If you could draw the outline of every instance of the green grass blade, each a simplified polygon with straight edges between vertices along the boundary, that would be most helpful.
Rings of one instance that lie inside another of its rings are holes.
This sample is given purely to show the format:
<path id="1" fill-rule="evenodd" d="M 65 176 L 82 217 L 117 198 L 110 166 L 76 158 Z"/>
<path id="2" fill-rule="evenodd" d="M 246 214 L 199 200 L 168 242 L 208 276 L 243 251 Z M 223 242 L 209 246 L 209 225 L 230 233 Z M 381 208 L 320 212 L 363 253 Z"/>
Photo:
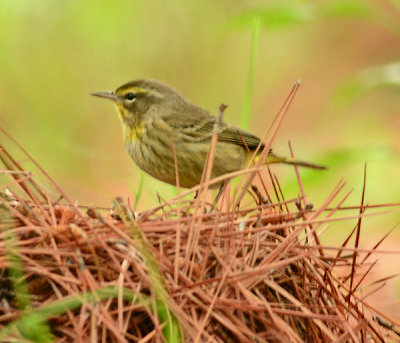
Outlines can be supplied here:
<path id="1" fill-rule="evenodd" d="M 98 289 L 77 295 L 64 298 L 56 301 L 42 308 L 35 310 L 22 316 L 22 318 L 11 323 L 0 330 L 0 341 L 16 332 L 18 332 L 25 337 L 35 342 L 52 342 L 50 330 L 46 322 L 50 318 L 64 313 L 67 311 L 74 310 L 80 307 L 84 304 L 97 302 L 103 300 L 113 298 L 117 298 L 119 294 L 119 289 L 116 287 L 107 287 L 100 289 Z M 122 295 L 123 299 L 142 306 L 151 309 L 151 299 L 143 294 L 138 293 L 126 288 L 122 288 Z M 44 324 L 46 331 L 42 330 Z"/>
<path id="2" fill-rule="evenodd" d="M 241 119 L 241 127 L 248 130 L 251 102 L 253 91 L 256 62 L 260 29 L 260 19 L 258 16 L 254 16 L 252 24 L 252 35 L 250 56 L 249 63 L 248 75 L 245 95 Z"/>
<path id="3" fill-rule="evenodd" d="M 130 183 L 129 186 L 131 190 L 135 197 L 134 202 L 133 208 L 133 212 L 135 212 L 137 210 L 138 204 L 140 200 L 142 194 L 144 183 L 145 172 L 143 171 L 141 171 L 140 175 L 139 184 L 137 190 L 138 191 L 136 191 L 134 186 Z"/>
<path id="4" fill-rule="evenodd" d="M 153 295 L 155 296 L 155 302 L 153 302 L 153 312 L 158 314 L 162 327 L 163 336 L 166 342 L 183 342 L 182 332 L 179 321 L 178 321 L 169 307 L 167 291 L 163 281 L 163 276 L 159 268 L 156 257 L 153 255 L 146 237 L 131 217 L 128 210 L 121 200 L 117 198 L 114 202 L 115 209 L 129 231 L 131 236 L 135 242 L 136 247 L 142 255 L 144 262 L 147 268 Z"/>

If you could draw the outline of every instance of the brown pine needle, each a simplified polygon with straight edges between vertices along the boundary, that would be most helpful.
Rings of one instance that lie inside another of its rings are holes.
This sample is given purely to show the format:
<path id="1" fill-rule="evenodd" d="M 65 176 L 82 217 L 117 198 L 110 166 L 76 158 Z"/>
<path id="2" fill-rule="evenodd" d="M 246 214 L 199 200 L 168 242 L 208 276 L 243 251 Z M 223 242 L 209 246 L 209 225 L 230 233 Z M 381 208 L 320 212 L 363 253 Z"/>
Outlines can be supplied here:
<path id="1" fill-rule="evenodd" d="M 16 292 L 10 275 L 13 267 L 12 256 L 18 256 L 22 262 L 24 276 L 32 301 L 33 312 L 49 322 L 56 340 L 64 342 L 90 341 L 117 342 L 158 342 L 164 340 L 163 333 L 169 322 L 159 311 L 146 256 L 153 255 L 167 293 L 165 304 L 182 327 L 182 341 L 239 342 L 330 342 L 334 341 L 371 342 L 394 341 L 399 323 L 366 301 L 395 275 L 366 283 L 366 278 L 374 269 L 375 263 L 366 263 L 368 258 L 398 252 L 377 250 L 386 235 L 370 249 L 360 247 L 361 224 L 371 216 L 385 215 L 386 209 L 396 205 L 364 205 L 365 191 L 357 215 L 337 215 L 349 193 L 339 195 L 345 185 L 341 180 L 320 206 L 314 209 L 307 208 L 305 190 L 300 190 L 302 204 L 296 199 L 285 199 L 284 190 L 273 171 L 266 176 L 260 173 L 264 185 L 275 185 L 277 201 L 268 202 L 270 189 L 256 188 L 247 204 L 239 201 L 243 190 L 235 190 L 239 197 L 231 196 L 229 185 L 212 214 L 202 211 L 210 205 L 204 199 L 183 200 L 185 195 L 196 190 L 203 192 L 212 184 L 242 174 L 249 179 L 261 169 L 253 168 L 212 180 L 206 171 L 204 183 L 167 201 L 160 198 L 160 206 L 134 216 L 125 204 L 126 213 L 147 242 L 147 255 L 143 253 L 127 227 L 110 209 L 90 208 L 73 204 L 54 182 L 55 191 L 39 188 L 35 175 L 26 171 L 12 158 L 7 158 L 4 168 L 12 179 L 7 185 L 7 194 L 0 189 L 0 341 L 14 338 L 15 333 L 7 332 L 7 328 L 28 316 L 16 307 Z M 351 233 L 342 245 L 330 246 L 319 243 L 318 234 L 333 222 L 339 223 Z M 19 242 L 12 254 L 6 254 L 11 232 Z M 104 298 L 100 297 L 103 287 L 113 287 L 115 295 Z M 359 237 L 354 247 L 347 246 L 354 232 Z M 130 290 L 136 298 L 126 298 L 126 290 Z M 381 212 L 368 211 L 373 207 L 383 207 Z M 92 300 L 86 300 L 88 290 L 93 292 Z M 358 221 L 354 229 L 348 220 Z M 64 301 L 64 305 L 55 308 L 51 306 Z M 360 292 L 371 286 L 370 293 Z M 297 174 L 300 189 L 302 184 L 301 177 Z M 335 207 L 331 205 L 338 197 L 339 201 Z M 378 316 L 380 325 L 372 319 Z"/>

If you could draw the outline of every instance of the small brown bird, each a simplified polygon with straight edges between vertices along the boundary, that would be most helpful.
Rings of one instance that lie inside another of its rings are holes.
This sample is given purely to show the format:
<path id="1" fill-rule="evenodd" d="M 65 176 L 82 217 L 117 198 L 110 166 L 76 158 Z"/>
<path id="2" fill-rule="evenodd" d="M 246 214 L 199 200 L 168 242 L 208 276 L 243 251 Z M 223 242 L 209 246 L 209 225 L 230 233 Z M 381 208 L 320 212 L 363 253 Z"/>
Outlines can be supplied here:
<path id="1" fill-rule="evenodd" d="M 156 178 L 172 185 L 176 185 L 175 172 L 175 162 L 173 149 L 174 142 L 179 173 L 179 182 L 181 187 L 190 188 L 200 183 L 205 161 L 210 148 L 210 144 L 214 129 L 216 118 L 206 110 L 192 103 L 173 88 L 158 81 L 146 79 L 139 79 L 125 84 L 114 91 L 92 93 L 92 95 L 112 100 L 116 106 L 122 124 L 125 147 L 133 160 L 141 169 Z M 222 122 L 220 128 L 211 177 L 217 177 L 224 174 L 237 171 L 245 167 L 250 157 L 250 152 L 254 152 L 260 143 L 260 139 L 250 132 Z M 271 151 L 266 158 L 265 163 L 284 163 L 318 169 L 326 169 L 323 166 L 295 159 L 277 156 Z M 210 187 L 218 187 L 222 184 L 215 184 Z M 261 144 L 260 152 L 265 144 Z"/>

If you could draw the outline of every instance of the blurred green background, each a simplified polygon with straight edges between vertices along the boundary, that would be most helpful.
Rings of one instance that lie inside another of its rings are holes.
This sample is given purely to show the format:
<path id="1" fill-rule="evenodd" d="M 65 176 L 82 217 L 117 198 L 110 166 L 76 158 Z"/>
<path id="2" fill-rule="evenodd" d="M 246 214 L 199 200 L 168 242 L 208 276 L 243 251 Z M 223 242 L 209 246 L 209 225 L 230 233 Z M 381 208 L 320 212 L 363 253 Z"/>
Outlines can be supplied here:
<path id="1" fill-rule="evenodd" d="M 111 104 L 89 96 L 89 92 L 113 89 L 128 81 L 138 78 L 155 78 L 172 85 L 194 102 L 216 113 L 220 102 L 229 104 L 224 120 L 240 126 L 248 78 L 252 34 L 256 17 L 260 24 L 254 68 L 254 83 L 251 99 L 249 129 L 262 136 L 296 80 L 301 78 L 303 83 L 274 143 L 274 151 L 288 155 L 287 141 L 291 140 L 297 157 L 330 166 L 327 172 L 301 170 L 308 199 L 318 205 L 326 198 L 341 177 L 347 182 L 347 190 L 355 188 L 346 205 L 360 204 L 364 163 L 368 161 L 366 203 L 397 202 L 400 198 L 400 140 L 400 0 L 366 0 L 358 1 L 212 0 L 193 1 L 78 0 L 59 1 L 49 0 L 0 0 L 0 105 L 1 125 L 27 149 L 72 199 L 84 204 L 109 206 L 111 199 L 117 195 L 133 197 L 132 189 L 137 191 L 141 174 L 123 148 L 120 124 Z M 400 219 L 398 211 L 368 220 L 361 241 L 369 248 Z M 166 200 L 175 195 L 173 188 L 145 175 L 144 190 L 137 209 L 142 210 L 157 204 L 156 189 Z M 292 168 L 278 166 L 273 168 L 278 175 L 287 199 L 299 193 Z M 340 232 L 341 223 L 325 234 L 327 241 L 345 237 L 354 224 L 350 222 L 345 232 Z M 399 249 L 400 233 L 396 230 L 386 248 Z"/>

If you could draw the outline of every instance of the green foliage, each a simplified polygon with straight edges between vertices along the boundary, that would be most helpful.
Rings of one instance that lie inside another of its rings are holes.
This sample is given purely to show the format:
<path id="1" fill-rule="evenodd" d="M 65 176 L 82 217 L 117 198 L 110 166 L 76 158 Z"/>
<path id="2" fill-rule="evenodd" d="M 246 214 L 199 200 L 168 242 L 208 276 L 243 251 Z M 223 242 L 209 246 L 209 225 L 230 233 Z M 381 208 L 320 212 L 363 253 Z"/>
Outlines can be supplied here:
<path id="1" fill-rule="evenodd" d="M 19 334 L 26 339 L 32 342 L 41 343 L 49 343 L 55 341 L 53 336 L 47 323 L 45 318 L 42 314 L 36 313 L 32 313 L 25 316 L 22 319 L 15 323 L 15 326 Z M 0 338 L 2 335 L 2 331 L 0 331 Z"/>
<path id="2" fill-rule="evenodd" d="M 4 243 L 5 241 L 7 259 L 9 264 L 8 272 L 13 284 L 13 288 L 15 293 L 18 306 L 21 311 L 29 310 L 31 307 L 31 298 L 29 293 L 28 288 L 24 279 L 24 269 L 20 258 L 17 252 L 17 248 L 16 239 L 10 230 L 6 229 L 3 229 L 4 234 Z"/>
<path id="3" fill-rule="evenodd" d="M 400 62 L 380 65 L 365 69 L 342 83 L 333 98 L 333 104 L 347 105 L 368 92 L 384 87 L 391 87 L 400 88 Z"/>
<path id="4" fill-rule="evenodd" d="M 42 343 L 52 342 L 53 339 L 46 321 L 53 317 L 61 315 L 68 311 L 74 310 L 82 306 L 83 304 L 94 303 L 107 299 L 117 298 L 122 291 L 122 299 L 142 306 L 151 309 L 151 300 L 146 296 L 126 288 L 120 290 L 116 287 L 107 287 L 68 297 L 55 301 L 40 308 L 27 313 L 23 314 L 22 318 L 11 323 L 0 330 L 0 341 L 16 332 L 33 342 Z"/>
<path id="5" fill-rule="evenodd" d="M 320 6 L 319 11 L 319 15 L 321 19 L 338 17 L 340 18 L 344 17 L 357 18 L 366 18 L 370 16 L 372 10 L 366 1 L 362 1 L 352 0 L 351 1 L 345 0 L 336 0 L 338 1 L 325 2 Z"/>
<path id="6" fill-rule="evenodd" d="M 305 23 L 319 20 L 323 20 L 338 17 L 367 18 L 371 10 L 368 4 L 364 2 L 347 0 L 341 1 L 328 1 L 314 2 L 296 1 L 286 1 L 272 2 L 265 6 L 247 10 L 235 17 L 231 24 L 234 27 L 244 27 L 251 26 L 254 17 L 260 18 L 262 27 L 272 30 L 281 30 L 298 26 Z"/>
<path id="7" fill-rule="evenodd" d="M 400 0 L 390 0 L 390 1 L 392 4 L 397 10 L 398 11 L 400 11 Z"/>

